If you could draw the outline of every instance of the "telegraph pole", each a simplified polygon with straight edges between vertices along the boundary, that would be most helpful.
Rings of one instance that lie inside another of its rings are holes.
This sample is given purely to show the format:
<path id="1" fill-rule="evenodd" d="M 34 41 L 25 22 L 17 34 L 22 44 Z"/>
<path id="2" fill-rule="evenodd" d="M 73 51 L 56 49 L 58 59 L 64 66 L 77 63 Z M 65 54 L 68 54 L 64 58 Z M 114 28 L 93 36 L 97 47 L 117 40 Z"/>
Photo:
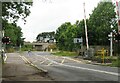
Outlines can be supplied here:
<path id="1" fill-rule="evenodd" d="M 86 41 L 87 51 L 89 49 L 88 40 L 87 30 L 86 17 L 85 5 L 85 1 L 83 4 L 84 8 L 84 17 L 85 29 Z"/>

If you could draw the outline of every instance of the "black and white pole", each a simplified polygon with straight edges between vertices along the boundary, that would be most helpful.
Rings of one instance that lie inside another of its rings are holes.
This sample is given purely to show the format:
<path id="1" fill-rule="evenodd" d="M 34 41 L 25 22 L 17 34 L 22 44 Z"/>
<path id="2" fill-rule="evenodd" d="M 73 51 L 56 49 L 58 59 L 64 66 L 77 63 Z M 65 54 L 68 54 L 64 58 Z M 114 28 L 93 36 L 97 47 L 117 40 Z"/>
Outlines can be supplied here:
<path id="1" fill-rule="evenodd" d="M 84 17 L 85 29 L 86 40 L 87 50 L 89 49 L 88 40 L 87 28 L 86 19 L 86 15 L 85 6 L 85 2 L 83 3 L 84 9 Z"/>

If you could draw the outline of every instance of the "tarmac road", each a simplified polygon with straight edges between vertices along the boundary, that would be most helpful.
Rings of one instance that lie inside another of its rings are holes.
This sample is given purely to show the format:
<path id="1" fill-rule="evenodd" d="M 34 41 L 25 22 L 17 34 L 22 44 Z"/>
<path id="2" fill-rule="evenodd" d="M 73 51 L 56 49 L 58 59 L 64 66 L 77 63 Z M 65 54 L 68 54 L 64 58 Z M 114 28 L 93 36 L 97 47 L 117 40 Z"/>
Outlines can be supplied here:
<path id="1" fill-rule="evenodd" d="M 51 55 L 50 53 L 46 52 L 32 52 L 28 54 L 29 53 L 25 52 L 21 54 L 24 56 L 39 68 L 42 68 L 48 71 L 48 75 L 54 79 L 56 81 L 101 81 L 106 83 L 108 81 L 118 81 L 118 68 L 116 67 L 101 66 L 97 65 L 87 64 L 82 61 L 80 61 L 67 57 L 63 57 Z"/>

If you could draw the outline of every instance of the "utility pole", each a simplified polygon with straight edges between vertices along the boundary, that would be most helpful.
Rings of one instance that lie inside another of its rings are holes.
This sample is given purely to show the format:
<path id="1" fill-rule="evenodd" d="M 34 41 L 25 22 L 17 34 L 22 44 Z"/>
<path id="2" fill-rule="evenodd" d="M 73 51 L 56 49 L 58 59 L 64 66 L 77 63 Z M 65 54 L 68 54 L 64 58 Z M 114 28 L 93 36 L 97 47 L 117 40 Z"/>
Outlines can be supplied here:
<path id="1" fill-rule="evenodd" d="M 84 17 L 85 29 L 86 41 L 87 51 L 89 49 L 88 40 L 87 30 L 86 17 L 85 5 L 85 1 L 83 4 L 84 8 Z"/>

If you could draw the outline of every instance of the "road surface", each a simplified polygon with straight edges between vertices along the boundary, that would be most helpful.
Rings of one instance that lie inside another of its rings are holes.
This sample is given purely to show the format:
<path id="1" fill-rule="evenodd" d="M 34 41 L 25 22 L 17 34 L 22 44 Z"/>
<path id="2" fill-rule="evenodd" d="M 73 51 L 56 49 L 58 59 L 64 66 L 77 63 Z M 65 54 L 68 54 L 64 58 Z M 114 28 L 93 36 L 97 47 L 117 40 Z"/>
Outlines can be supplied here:
<path id="1" fill-rule="evenodd" d="M 97 65 L 87 64 L 82 61 L 73 59 L 69 57 L 65 57 L 57 56 L 51 54 L 47 52 L 33 52 L 27 53 L 29 52 L 27 52 L 21 53 L 21 56 L 23 56 L 33 63 L 33 64 L 39 68 L 41 68 L 48 71 L 48 75 L 56 81 L 105 81 L 103 82 L 112 81 L 118 81 L 118 68 L 116 67 L 101 66 Z"/>

